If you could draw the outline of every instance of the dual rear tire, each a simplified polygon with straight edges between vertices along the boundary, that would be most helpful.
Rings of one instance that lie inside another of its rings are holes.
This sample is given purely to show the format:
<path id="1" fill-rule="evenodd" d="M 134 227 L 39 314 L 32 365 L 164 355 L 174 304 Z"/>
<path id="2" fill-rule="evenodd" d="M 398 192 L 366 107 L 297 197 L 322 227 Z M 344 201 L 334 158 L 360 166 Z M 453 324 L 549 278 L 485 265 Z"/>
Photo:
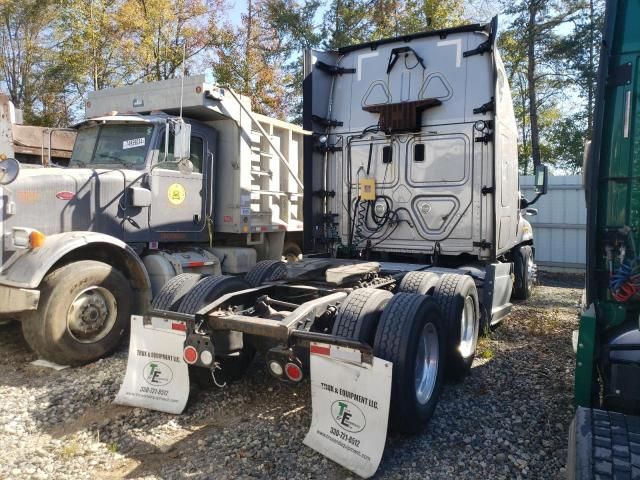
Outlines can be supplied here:
<path id="1" fill-rule="evenodd" d="M 391 402 L 394 406 L 390 415 L 390 425 L 393 430 L 404 433 L 415 433 L 422 430 L 432 415 L 440 395 L 444 379 L 445 351 L 445 330 L 437 302 L 432 298 L 420 294 L 401 293 L 394 295 L 387 291 L 363 288 L 353 291 L 340 306 L 334 323 L 333 334 L 372 344 L 375 356 L 393 363 Z"/>
<path id="2" fill-rule="evenodd" d="M 210 276 L 203 276 L 198 274 L 184 273 L 169 280 L 154 299 L 152 303 L 152 309 L 173 311 L 188 314 L 194 314 L 207 305 L 227 294 L 246 289 L 251 288 L 248 282 L 238 277 L 222 275 Z M 243 339 L 242 349 L 225 356 L 217 356 L 216 360 L 222 370 L 215 376 L 218 383 L 238 381 L 244 374 L 250 365 L 255 355 L 255 349 Z M 190 367 L 189 372 L 191 380 L 205 388 L 212 387 L 215 383 L 210 370 L 202 367 Z M 225 338 L 221 338 L 215 344 L 224 343 Z M 224 331 L 220 335 L 225 336 Z"/>

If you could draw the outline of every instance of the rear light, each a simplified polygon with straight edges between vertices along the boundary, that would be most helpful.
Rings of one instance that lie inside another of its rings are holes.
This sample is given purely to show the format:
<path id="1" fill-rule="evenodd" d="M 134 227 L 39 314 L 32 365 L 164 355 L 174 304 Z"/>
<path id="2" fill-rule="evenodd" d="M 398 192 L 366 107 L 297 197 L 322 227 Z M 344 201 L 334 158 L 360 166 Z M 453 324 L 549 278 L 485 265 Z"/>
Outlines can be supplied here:
<path id="1" fill-rule="evenodd" d="M 275 376 L 277 377 L 281 377 L 284 372 L 282 365 L 278 362 L 274 360 L 268 363 L 270 372 Z"/>
<path id="2" fill-rule="evenodd" d="M 302 380 L 303 376 L 302 368 L 296 364 L 290 362 L 285 365 L 285 373 L 288 379 L 294 382 L 298 382 Z"/>
<path id="3" fill-rule="evenodd" d="M 183 353 L 183 357 L 186 363 L 191 364 L 191 365 L 196 363 L 198 359 L 198 353 L 194 346 L 188 346 L 184 348 Z"/>

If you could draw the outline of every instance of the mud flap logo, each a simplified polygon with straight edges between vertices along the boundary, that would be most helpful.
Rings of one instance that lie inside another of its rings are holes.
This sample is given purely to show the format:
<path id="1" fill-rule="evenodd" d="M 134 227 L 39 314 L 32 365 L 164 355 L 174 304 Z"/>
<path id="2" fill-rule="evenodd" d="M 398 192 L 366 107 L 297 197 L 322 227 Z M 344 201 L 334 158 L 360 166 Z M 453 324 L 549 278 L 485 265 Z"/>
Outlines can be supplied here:
<path id="1" fill-rule="evenodd" d="M 143 370 L 143 377 L 148 384 L 154 386 L 161 386 L 169 384 L 173 377 L 173 373 L 169 366 L 162 362 L 157 361 L 153 361 L 146 364 Z"/>
<path id="2" fill-rule="evenodd" d="M 350 402 L 345 400 L 340 400 L 333 402 L 331 409 L 334 420 L 338 426 L 350 432 L 355 433 L 362 431 L 366 425 L 366 419 L 362 411 L 357 406 Z"/>

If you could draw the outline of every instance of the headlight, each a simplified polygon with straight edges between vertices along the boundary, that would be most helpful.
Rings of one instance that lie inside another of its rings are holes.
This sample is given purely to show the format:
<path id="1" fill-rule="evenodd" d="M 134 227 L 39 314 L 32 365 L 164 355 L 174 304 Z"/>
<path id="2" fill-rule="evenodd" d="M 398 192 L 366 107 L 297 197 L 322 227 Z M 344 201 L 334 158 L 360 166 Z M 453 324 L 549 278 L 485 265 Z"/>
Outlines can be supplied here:
<path id="1" fill-rule="evenodd" d="M 40 247 L 45 244 L 46 237 L 43 233 L 35 229 L 19 227 L 14 227 L 12 230 L 12 239 L 14 247 L 20 249 L 30 249 Z"/>

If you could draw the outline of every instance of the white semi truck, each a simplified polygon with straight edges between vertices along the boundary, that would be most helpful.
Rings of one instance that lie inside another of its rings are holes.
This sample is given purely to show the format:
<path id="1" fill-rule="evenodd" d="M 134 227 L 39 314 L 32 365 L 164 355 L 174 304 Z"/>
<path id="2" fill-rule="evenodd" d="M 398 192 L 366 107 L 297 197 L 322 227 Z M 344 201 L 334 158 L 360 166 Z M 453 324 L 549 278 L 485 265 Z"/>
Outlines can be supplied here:
<path id="1" fill-rule="evenodd" d="M 332 52 L 308 51 L 305 56 L 304 129 L 313 133 L 304 137 L 304 260 L 294 263 L 265 259 L 244 275 L 212 275 L 204 278 L 188 273 L 173 277 L 159 291 L 147 316 L 136 318 L 127 374 L 119 401 L 179 413 L 189 392 L 185 377 L 220 385 L 241 375 L 259 350 L 271 375 L 281 380 L 297 384 L 310 370 L 314 419 L 306 443 L 365 477 L 375 473 L 384 444 L 388 417 L 392 430 L 415 433 L 422 430 L 433 413 L 446 376 L 458 381 L 470 372 L 479 332 L 499 322 L 511 309 L 511 298 L 528 299 L 535 280 L 533 231 L 523 215 L 536 213 L 518 192 L 517 132 L 507 77 L 495 45 L 497 26 L 496 19 L 490 23 L 469 25 L 345 47 Z M 546 192 L 546 168 L 539 168 L 536 177 L 537 196 Z M 151 379 L 138 374 L 146 369 L 154 372 Z"/>

